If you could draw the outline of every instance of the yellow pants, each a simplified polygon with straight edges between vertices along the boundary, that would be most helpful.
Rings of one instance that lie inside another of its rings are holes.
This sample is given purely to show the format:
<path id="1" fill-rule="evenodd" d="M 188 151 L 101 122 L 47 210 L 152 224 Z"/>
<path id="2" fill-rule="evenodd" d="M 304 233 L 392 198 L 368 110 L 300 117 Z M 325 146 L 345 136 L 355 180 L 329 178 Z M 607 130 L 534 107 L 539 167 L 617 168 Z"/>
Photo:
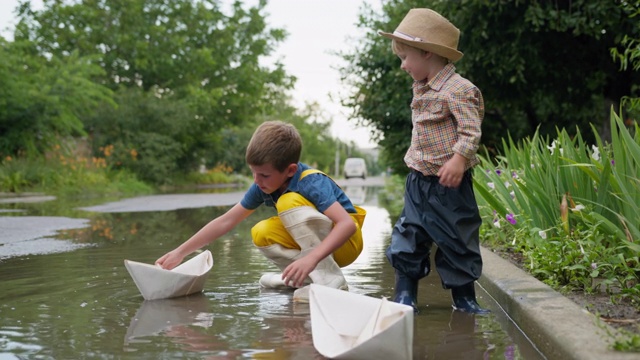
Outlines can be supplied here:
<path id="1" fill-rule="evenodd" d="M 259 222 L 253 227 L 251 231 L 254 244 L 259 247 L 263 247 L 275 244 L 279 244 L 285 248 L 294 249 L 301 249 L 286 229 L 277 215 Z M 341 267 L 349 265 L 358 257 L 362 250 L 363 246 L 362 230 L 361 229 L 366 213 L 361 207 L 355 206 L 357 214 L 350 214 L 357 228 L 356 232 L 339 248 L 333 252 L 334 261 Z M 316 208 L 311 202 L 298 193 L 291 192 L 281 195 L 276 205 L 278 213 L 300 206 L 310 206 Z"/>

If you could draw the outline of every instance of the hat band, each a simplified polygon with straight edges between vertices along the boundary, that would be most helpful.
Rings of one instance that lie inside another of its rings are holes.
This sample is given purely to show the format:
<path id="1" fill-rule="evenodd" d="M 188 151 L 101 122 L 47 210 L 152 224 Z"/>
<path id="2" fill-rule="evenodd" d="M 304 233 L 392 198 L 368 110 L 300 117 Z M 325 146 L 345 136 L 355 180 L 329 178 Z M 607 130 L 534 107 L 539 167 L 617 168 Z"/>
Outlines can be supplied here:
<path id="1" fill-rule="evenodd" d="M 401 32 L 396 30 L 393 33 L 394 36 L 401 38 L 405 40 L 411 41 L 424 42 L 422 38 L 412 36 Z"/>

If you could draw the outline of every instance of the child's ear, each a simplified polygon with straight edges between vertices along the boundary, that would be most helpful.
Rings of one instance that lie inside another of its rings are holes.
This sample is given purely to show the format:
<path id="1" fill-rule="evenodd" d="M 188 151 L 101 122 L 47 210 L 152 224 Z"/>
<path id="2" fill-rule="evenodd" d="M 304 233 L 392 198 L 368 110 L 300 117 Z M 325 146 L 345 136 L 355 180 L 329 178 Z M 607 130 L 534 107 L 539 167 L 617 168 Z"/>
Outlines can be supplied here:
<path id="1" fill-rule="evenodd" d="M 286 172 L 288 177 L 292 177 L 296 172 L 298 169 L 298 164 L 294 163 L 293 163 L 289 165 L 285 171 Z"/>

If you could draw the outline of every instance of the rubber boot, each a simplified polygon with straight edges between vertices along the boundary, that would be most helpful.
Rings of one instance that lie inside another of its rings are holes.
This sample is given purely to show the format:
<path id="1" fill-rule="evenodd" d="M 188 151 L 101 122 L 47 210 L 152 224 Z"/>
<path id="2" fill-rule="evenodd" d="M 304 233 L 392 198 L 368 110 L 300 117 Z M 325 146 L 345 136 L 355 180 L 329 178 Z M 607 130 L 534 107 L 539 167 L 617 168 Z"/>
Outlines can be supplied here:
<path id="1" fill-rule="evenodd" d="M 286 248 L 278 244 L 274 244 L 263 247 L 257 247 L 260 252 L 282 271 L 290 264 L 299 258 L 301 251 L 297 249 L 292 249 Z M 261 287 L 273 289 L 293 288 L 286 284 L 282 278 L 282 273 L 266 273 L 258 280 Z M 311 283 L 310 279 L 304 283 Z"/>
<path id="2" fill-rule="evenodd" d="M 279 216 L 283 224 L 294 240 L 301 247 L 300 257 L 301 257 L 312 251 L 329 233 L 333 227 L 333 223 L 329 218 L 312 207 L 306 206 L 300 206 L 281 212 Z M 348 285 L 340 268 L 334 260 L 331 254 L 319 262 L 316 267 L 309 275 L 309 277 L 313 283 L 347 291 Z M 293 297 L 294 301 L 304 302 L 308 302 L 308 287 L 304 287 L 295 291 Z"/>
<path id="3" fill-rule="evenodd" d="M 459 287 L 455 287 L 451 289 L 452 297 L 454 302 L 453 307 L 455 310 L 481 315 L 485 315 L 491 312 L 490 310 L 486 309 L 480 307 L 476 300 L 474 281 Z"/>
<path id="4" fill-rule="evenodd" d="M 413 307 L 415 313 L 419 312 L 418 311 L 417 304 L 418 280 L 409 277 L 397 270 L 395 272 L 395 292 L 393 301 L 397 303 L 408 305 Z"/>

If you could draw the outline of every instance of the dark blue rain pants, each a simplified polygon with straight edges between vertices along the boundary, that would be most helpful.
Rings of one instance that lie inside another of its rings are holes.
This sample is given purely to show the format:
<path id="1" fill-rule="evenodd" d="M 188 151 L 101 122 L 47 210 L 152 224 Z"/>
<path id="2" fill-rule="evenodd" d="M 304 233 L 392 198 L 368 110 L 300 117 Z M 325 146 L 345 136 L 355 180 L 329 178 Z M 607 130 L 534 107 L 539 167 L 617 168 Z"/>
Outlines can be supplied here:
<path id="1" fill-rule="evenodd" d="M 481 221 L 473 190 L 472 175 L 470 170 L 465 173 L 459 188 L 448 188 L 439 184 L 439 178 L 435 176 L 425 176 L 414 170 L 407 176 L 403 210 L 392 231 L 391 243 L 386 252 L 387 259 L 395 269 L 410 278 L 417 280 L 427 276 L 431 272 L 430 257 L 432 245 L 436 243 L 435 264 L 445 289 L 462 286 L 478 279 L 482 271 L 482 261 L 479 248 L 479 229 Z"/>

